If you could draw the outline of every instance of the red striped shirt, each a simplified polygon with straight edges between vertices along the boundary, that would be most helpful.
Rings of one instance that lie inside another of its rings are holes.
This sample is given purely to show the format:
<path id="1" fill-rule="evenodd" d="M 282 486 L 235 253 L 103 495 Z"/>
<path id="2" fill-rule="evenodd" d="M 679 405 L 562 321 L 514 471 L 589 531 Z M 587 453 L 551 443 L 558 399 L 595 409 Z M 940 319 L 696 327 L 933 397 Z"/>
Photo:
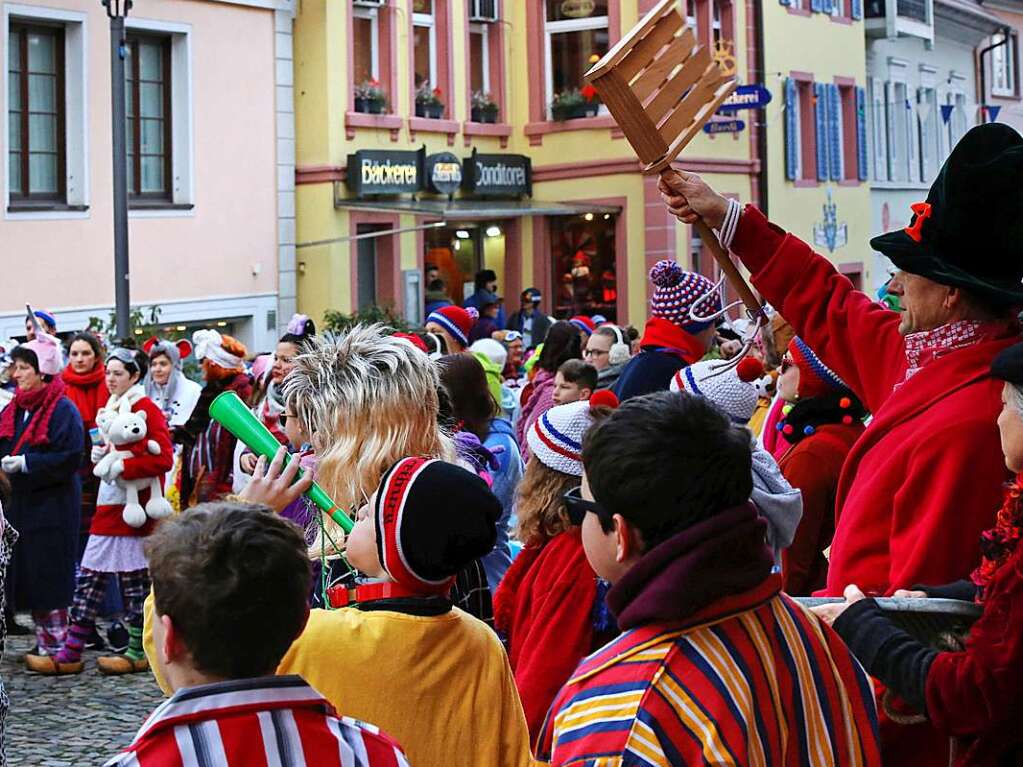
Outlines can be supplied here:
<path id="1" fill-rule="evenodd" d="M 400 767 L 409 767 L 404 753 L 396 743 L 372 725 L 346 717 L 339 717 L 330 703 L 298 676 L 276 676 L 232 681 L 181 690 L 154 711 L 126 750 L 106 763 L 105 767 Z"/>

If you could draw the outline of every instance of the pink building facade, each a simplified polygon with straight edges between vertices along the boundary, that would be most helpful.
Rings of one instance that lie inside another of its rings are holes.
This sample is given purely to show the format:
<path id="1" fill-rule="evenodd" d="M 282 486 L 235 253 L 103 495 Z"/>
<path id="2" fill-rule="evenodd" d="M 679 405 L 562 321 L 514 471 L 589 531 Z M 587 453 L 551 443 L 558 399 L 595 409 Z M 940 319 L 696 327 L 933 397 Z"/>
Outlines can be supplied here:
<path id="1" fill-rule="evenodd" d="M 292 0 L 137 0 L 128 19 L 126 49 L 129 168 L 129 224 L 132 306 L 146 311 L 158 305 L 160 325 L 186 330 L 210 326 L 238 335 L 254 352 L 271 349 L 280 327 L 294 311 L 294 129 L 292 79 Z M 56 313 L 61 333 L 83 328 L 91 316 L 108 317 L 114 296 L 111 130 L 110 31 L 100 0 L 22 0 L 0 4 L 0 60 L 5 61 L 0 156 L 0 339 L 22 334 L 25 302 Z"/>

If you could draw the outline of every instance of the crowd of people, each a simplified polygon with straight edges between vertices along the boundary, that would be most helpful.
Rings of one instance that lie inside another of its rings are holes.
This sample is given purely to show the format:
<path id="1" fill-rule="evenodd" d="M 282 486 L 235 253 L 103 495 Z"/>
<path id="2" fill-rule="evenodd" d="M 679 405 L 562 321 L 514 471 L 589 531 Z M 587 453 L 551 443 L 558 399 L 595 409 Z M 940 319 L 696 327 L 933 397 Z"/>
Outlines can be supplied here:
<path id="1" fill-rule="evenodd" d="M 771 307 L 767 324 L 729 318 L 719 284 L 666 260 L 651 269 L 650 317 L 641 332 L 594 317 L 548 318 L 533 287 L 505 319 L 492 273 L 482 272 L 465 307 L 451 302 L 434 276 L 424 328 L 404 333 L 373 324 L 320 335 L 310 318 L 296 314 L 273 352 L 254 356 L 237 339 L 204 329 L 188 340 L 153 338 L 138 348 L 75 333 L 64 351 L 53 314 L 38 311 L 26 319 L 27 340 L 7 351 L 0 400 L 0 567 L 6 563 L 6 628 L 18 630 L 15 613 L 30 614 L 37 646 L 24 657 L 29 672 L 78 675 L 89 650 L 111 647 L 95 664 L 105 676 L 150 672 L 169 696 L 112 764 L 538 765 L 828 764 L 1002 766 L 1023 760 L 1023 738 L 1015 724 L 1023 707 L 1023 488 L 1011 475 L 1023 470 L 1023 346 L 1017 314 L 1023 303 L 1023 264 L 1018 251 L 1023 138 L 1001 125 L 973 129 L 956 148 L 910 227 L 872 241 L 898 268 L 888 288 L 903 311 L 868 298 L 807 245 L 690 174 L 669 170 L 660 179 L 664 205 L 683 222 L 715 226 Z M 979 603 L 982 615 L 952 652 L 925 645 L 896 626 L 875 598 L 891 595 L 954 598 Z M 282 445 L 275 456 L 256 455 L 209 414 L 215 396 L 236 393 Z M 350 533 L 304 497 L 314 479 L 354 522 Z M 966 244 L 967 225 L 994 212 L 983 255 Z M 808 609 L 793 598 L 812 595 L 843 598 Z M 201 363 L 202 384 L 182 372 L 191 354 Z"/>

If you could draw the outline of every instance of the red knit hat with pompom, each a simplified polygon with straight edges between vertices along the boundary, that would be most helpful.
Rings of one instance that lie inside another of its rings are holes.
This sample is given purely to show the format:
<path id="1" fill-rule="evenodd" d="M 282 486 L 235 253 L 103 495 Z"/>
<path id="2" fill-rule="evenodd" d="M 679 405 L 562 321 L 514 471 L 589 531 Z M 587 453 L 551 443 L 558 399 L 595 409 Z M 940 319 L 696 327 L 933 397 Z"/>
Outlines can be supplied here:
<path id="1" fill-rule="evenodd" d="M 457 341 L 465 348 L 469 345 L 468 337 L 479 317 L 478 311 L 471 306 L 467 309 L 452 305 L 439 308 L 427 317 L 426 323 L 435 323 L 443 328 Z"/>

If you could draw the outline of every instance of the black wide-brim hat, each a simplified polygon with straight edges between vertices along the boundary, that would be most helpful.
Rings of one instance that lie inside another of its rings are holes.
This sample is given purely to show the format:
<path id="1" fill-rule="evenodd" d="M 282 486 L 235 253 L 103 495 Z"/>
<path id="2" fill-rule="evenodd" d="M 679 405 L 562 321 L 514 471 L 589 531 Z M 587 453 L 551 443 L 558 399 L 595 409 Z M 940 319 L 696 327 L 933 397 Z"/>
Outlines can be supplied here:
<path id="1" fill-rule="evenodd" d="M 870 245 L 889 258 L 898 269 L 930 279 L 941 284 L 965 289 L 983 300 L 999 306 L 1023 304 L 1023 137 L 1008 125 L 989 123 L 972 128 L 958 143 L 942 167 L 928 194 L 926 202 L 913 205 L 914 215 L 909 227 L 873 238 Z"/>

